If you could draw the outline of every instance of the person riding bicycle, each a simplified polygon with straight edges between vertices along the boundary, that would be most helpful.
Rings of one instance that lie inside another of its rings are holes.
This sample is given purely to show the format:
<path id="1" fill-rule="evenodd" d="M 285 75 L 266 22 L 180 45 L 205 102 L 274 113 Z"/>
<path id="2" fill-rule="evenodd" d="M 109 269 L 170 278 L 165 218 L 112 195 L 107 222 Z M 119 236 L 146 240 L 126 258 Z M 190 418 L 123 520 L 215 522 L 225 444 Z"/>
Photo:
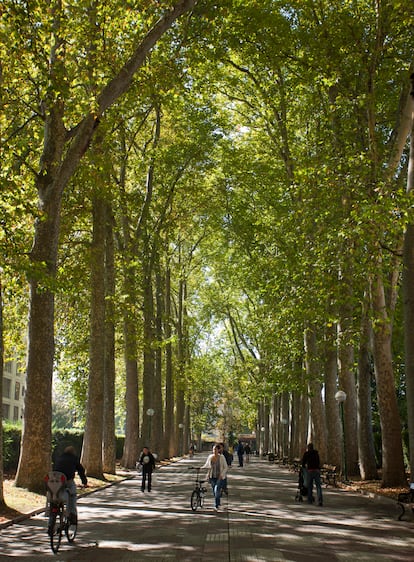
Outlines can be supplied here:
<path id="1" fill-rule="evenodd" d="M 77 497 L 76 486 L 74 480 L 76 472 L 77 472 L 84 486 L 87 486 L 87 479 L 84 468 L 77 457 L 75 449 L 73 446 L 69 446 L 64 449 L 63 454 L 55 461 L 53 468 L 54 471 L 62 472 L 66 477 L 65 504 L 67 505 L 68 517 L 69 521 L 74 524 L 77 524 L 77 518 L 76 495 Z"/>

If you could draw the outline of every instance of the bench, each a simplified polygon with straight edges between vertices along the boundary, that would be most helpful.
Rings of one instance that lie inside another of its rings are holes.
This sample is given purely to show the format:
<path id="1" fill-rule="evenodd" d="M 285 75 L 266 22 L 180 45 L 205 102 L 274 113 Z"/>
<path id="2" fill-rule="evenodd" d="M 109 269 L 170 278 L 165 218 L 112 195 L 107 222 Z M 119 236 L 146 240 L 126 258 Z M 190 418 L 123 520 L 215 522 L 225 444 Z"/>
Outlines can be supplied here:
<path id="1" fill-rule="evenodd" d="M 322 481 L 325 485 L 327 487 L 330 485 L 337 487 L 337 477 L 338 473 L 337 471 L 337 467 L 333 465 L 323 464 L 321 470 L 321 479 Z"/>
<path id="2" fill-rule="evenodd" d="M 414 515 L 414 483 L 410 483 L 410 488 L 408 492 L 400 493 L 399 492 L 397 502 L 401 510 L 401 512 L 398 518 L 400 522 L 405 513 L 406 506 L 410 505 L 410 507 Z"/>

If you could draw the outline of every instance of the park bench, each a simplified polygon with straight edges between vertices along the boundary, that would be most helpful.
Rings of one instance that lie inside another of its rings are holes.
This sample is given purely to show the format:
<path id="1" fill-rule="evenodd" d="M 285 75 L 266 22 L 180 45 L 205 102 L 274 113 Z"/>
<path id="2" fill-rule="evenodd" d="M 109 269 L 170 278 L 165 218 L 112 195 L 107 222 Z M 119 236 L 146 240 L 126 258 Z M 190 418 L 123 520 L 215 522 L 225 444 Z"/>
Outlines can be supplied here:
<path id="1" fill-rule="evenodd" d="M 321 478 L 326 487 L 330 485 L 334 486 L 335 488 L 337 485 L 337 474 L 338 476 L 337 468 L 336 466 L 327 464 L 323 464 L 321 470 Z"/>
<path id="2" fill-rule="evenodd" d="M 410 506 L 410 507 L 414 515 L 414 483 L 411 483 L 409 491 L 398 494 L 397 502 L 401 509 L 401 512 L 398 518 L 400 522 L 405 513 L 406 506 Z"/>

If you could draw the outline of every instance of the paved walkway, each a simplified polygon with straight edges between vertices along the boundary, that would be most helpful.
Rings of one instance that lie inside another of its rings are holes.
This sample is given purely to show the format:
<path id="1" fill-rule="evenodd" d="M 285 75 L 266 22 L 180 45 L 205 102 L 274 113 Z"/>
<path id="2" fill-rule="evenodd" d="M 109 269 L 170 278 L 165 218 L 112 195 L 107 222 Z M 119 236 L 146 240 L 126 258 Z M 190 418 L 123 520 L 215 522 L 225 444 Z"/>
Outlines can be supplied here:
<path id="1" fill-rule="evenodd" d="M 229 497 L 223 501 L 223 508 L 219 513 L 213 512 L 213 498 L 209 490 L 204 509 L 193 514 L 190 507 L 193 474 L 187 468 L 203 464 L 206 455 L 198 454 L 193 460 L 185 459 L 156 471 L 152 494 L 140 492 L 140 481 L 136 477 L 96 492 L 79 500 L 79 532 L 75 543 L 69 545 L 64 537 L 58 555 L 52 555 L 46 533 L 47 521 L 44 516 L 37 516 L 0 531 L 0 559 L 31 561 L 54 559 L 59 561 L 88 562 L 102 561 L 203 562 L 247 562 L 290 561 L 323 562 L 414 561 L 414 521 L 406 516 L 402 522 L 396 521 L 399 511 L 395 502 L 384 498 L 369 498 L 360 494 L 333 488 L 324 489 L 324 507 L 295 502 L 297 475 L 284 468 L 256 458 L 242 468 L 234 465 L 229 472 Z"/>

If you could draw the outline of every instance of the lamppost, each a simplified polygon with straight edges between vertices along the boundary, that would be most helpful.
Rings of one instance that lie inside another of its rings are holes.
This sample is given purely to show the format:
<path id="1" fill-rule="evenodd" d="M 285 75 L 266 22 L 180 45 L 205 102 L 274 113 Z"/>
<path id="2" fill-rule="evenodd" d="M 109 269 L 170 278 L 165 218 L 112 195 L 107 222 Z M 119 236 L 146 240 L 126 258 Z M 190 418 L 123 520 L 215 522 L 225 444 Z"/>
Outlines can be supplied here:
<path id="1" fill-rule="evenodd" d="M 183 455 L 182 454 L 183 443 L 182 445 L 183 438 L 183 430 L 184 426 L 183 423 L 179 423 L 178 426 L 180 431 L 179 432 L 179 455 Z"/>
<path id="2" fill-rule="evenodd" d="M 343 478 L 345 482 L 348 480 L 347 470 L 346 449 L 346 434 L 345 430 L 344 407 L 344 403 L 347 397 L 346 393 L 340 389 L 335 395 L 335 399 L 340 406 L 340 410 L 342 430 L 342 449 L 343 471 Z"/>
<path id="3" fill-rule="evenodd" d="M 260 429 L 261 433 L 261 451 L 263 457 L 267 451 L 264 450 L 265 440 L 265 428 L 263 425 Z"/>
<path id="4" fill-rule="evenodd" d="M 149 418 L 149 437 L 148 439 L 149 445 L 150 447 L 151 436 L 151 432 L 152 418 L 155 412 L 156 411 L 152 408 L 148 408 L 146 412 Z"/>

